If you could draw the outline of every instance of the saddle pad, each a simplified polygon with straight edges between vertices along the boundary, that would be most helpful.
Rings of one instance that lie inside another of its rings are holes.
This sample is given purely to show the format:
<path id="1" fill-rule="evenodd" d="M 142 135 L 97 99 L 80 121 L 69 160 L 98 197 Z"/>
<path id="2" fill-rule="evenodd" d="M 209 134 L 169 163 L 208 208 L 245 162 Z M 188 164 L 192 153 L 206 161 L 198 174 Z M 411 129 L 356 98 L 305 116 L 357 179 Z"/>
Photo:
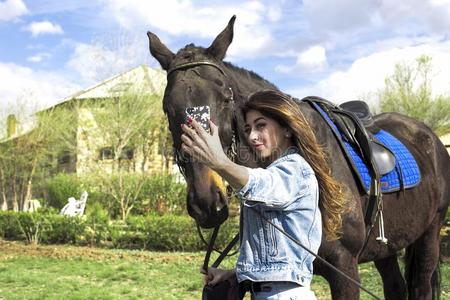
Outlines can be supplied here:
<path id="1" fill-rule="evenodd" d="M 381 177 L 381 191 L 384 193 L 394 192 L 399 190 L 402 188 L 410 188 L 419 184 L 421 178 L 418 166 L 414 158 L 408 149 L 395 137 L 383 130 L 381 130 L 374 136 L 393 153 L 396 159 L 396 166 L 394 170 L 386 174 Z M 326 120 L 335 132 L 341 139 L 341 143 L 345 145 L 346 151 L 349 157 L 358 171 L 358 176 L 361 184 L 364 185 L 364 189 L 368 192 L 370 186 L 371 178 L 368 167 L 357 150 L 349 143 L 342 139 L 342 135 L 335 124 L 331 120 L 328 115 L 318 104 L 314 105 Z"/>

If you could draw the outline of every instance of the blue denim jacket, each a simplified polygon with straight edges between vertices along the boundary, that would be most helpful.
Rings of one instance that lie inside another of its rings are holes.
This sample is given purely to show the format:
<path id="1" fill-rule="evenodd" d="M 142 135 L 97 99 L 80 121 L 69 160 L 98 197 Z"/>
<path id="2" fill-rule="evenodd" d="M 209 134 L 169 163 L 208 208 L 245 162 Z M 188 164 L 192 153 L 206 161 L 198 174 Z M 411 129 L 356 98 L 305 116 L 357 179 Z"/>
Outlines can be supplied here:
<path id="1" fill-rule="evenodd" d="M 321 215 L 318 205 L 319 195 L 318 184 L 314 172 L 310 166 L 299 154 L 288 151 L 265 169 L 260 168 L 254 169 L 248 167 L 249 179 L 245 186 L 236 193 L 241 201 L 241 237 L 240 254 L 236 266 L 236 272 L 239 283 L 244 280 L 259 281 L 288 281 L 295 282 L 304 286 L 309 286 L 313 275 L 313 263 L 314 257 L 302 248 L 294 243 L 274 227 L 265 221 L 248 207 L 252 206 L 260 212 L 267 218 L 282 228 L 289 234 L 316 254 L 321 243 L 322 228 Z"/>

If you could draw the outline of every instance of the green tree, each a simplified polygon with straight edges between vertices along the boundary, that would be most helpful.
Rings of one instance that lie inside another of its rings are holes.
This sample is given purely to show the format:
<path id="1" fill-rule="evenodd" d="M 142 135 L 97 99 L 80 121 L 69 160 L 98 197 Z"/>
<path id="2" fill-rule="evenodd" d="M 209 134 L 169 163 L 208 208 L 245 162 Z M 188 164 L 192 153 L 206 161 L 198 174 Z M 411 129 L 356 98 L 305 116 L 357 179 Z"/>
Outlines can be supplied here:
<path id="1" fill-rule="evenodd" d="M 8 207 L 17 210 L 23 210 L 25 202 L 33 197 L 33 193 L 34 183 L 49 176 L 53 172 L 55 172 L 56 162 L 56 157 L 64 150 L 74 150 L 75 142 L 76 127 L 72 125 L 75 124 L 75 115 L 72 110 L 68 110 L 59 106 L 55 106 L 50 109 L 37 112 L 28 132 L 21 135 L 0 141 L 0 190 L 2 209 Z M 4 204 L 10 201 L 10 205 Z"/>
<path id="2" fill-rule="evenodd" d="M 450 94 L 433 96 L 432 91 L 432 58 L 426 55 L 422 55 L 416 59 L 414 64 L 401 63 L 396 64 L 394 74 L 385 78 L 385 87 L 380 93 L 380 107 L 382 112 L 398 112 L 422 121 L 438 134 L 442 134 L 450 131 Z"/>
<path id="3" fill-rule="evenodd" d="M 146 176 L 132 176 L 133 172 L 145 173 L 149 161 L 155 153 L 155 147 L 167 147 L 168 128 L 167 121 L 163 113 L 161 96 L 155 95 L 150 95 L 139 87 L 132 86 L 126 90 L 120 92 L 106 103 L 100 104 L 94 101 L 90 104 L 95 121 L 96 128 L 94 134 L 99 137 L 95 139 L 111 150 L 111 156 L 109 160 L 110 170 L 108 174 L 104 169 L 105 165 L 93 163 L 91 172 L 97 177 L 101 191 L 119 206 L 121 219 L 125 220 L 139 198 Z M 170 157 L 164 156 L 161 166 L 161 170 L 167 170 L 167 162 Z M 126 157 L 126 149 L 134 151 L 132 157 Z M 163 154 L 168 152 L 165 148 L 158 151 Z"/>

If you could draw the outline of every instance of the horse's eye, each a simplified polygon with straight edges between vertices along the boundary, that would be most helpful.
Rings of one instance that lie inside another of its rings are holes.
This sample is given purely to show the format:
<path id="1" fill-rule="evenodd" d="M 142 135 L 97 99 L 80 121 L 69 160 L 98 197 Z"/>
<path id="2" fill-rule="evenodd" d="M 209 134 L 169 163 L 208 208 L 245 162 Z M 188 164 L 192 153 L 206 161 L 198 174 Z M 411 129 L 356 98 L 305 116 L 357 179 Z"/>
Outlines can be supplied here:
<path id="1" fill-rule="evenodd" d="M 215 79 L 214 81 L 215 85 L 216 83 L 217 85 L 222 87 L 224 84 L 224 82 L 218 79 Z"/>

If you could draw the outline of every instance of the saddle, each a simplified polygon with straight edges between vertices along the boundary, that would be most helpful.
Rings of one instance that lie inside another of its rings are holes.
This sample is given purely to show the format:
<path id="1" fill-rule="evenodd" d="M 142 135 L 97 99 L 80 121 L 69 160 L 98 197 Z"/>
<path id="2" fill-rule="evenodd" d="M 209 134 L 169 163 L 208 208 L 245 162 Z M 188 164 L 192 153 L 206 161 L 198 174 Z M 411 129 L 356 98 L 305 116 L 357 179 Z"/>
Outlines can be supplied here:
<path id="1" fill-rule="evenodd" d="M 334 115 L 339 128 L 349 143 L 358 148 L 358 143 L 355 139 L 356 132 L 358 124 L 357 124 L 348 116 L 348 112 L 353 113 L 364 127 L 360 130 L 365 130 L 364 134 L 368 139 L 368 149 L 362 151 L 370 151 L 373 159 L 374 166 L 376 167 L 380 176 L 390 173 L 395 167 L 396 163 L 396 159 L 393 153 L 374 136 L 381 130 L 374 123 L 372 115 L 368 106 L 365 102 L 358 100 L 354 100 L 343 103 L 338 106 L 343 110 L 341 111 L 336 111 Z M 363 148 L 365 143 L 362 144 Z"/>
<path id="2" fill-rule="evenodd" d="M 364 191 L 369 195 L 369 200 L 365 207 L 365 222 L 367 227 L 372 227 L 375 221 L 381 199 L 381 192 L 380 179 L 382 175 L 390 173 L 396 167 L 396 159 L 393 153 L 376 139 L 374 135 L 380 130 L 374 122 L 368 106 L 362 101 L 350 101 L 337 106 L 325 99 L 319 97 L 311 96 L 300 100 L 310 103 L 312 107 L 318 111 L 331 127 L 342 148 L 344 149 L 343 141 L 351 144 L 367 166 L 371 177 L 369 192 L 364 187 Z M 357 168 L 347 151 L 344 151 L 347 159 L 355 174 L 359 174 Z M 358 177 L 361 184 L 363 185 L 361 178 Z"/>

